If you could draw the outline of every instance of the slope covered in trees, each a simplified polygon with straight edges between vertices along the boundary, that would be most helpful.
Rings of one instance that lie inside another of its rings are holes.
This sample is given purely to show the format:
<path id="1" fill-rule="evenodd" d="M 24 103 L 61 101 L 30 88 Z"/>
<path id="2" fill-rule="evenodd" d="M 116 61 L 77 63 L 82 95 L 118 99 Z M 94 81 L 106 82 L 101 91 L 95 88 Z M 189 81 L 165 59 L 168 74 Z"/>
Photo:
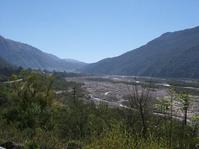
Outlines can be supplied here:
<path id="1" fill-rule="evenodd" d="M 85 72 L 99 74 L 106 74 L 129 75 L 147 76 L 162 77 L 168 77 L 195 78 L 199 78 L 199 58 L 198 60 L 199 54 L 199 26 L 194 28 L 188 29 L 180 31 L 166 33 L 144 45 L 134 50 L 128 52 L 120 56 L 112 58 L 105 59 L 93 64 L 88 65 L 83 71 Z"/>
<path id="2" fill-rule="evenodd" d="M 0 69 L 6 68 L 7 67 L 11 67 L 11 65 L 7 62 L 1 58 L 0 59 Z"/>
<path id="3" fill-rule="evenodd" d="M 6 39 L 0 36 L 0 57 L 4 59 L 10 63 L 16 65 L 16 66 L 20 66 L 25 68 L 40 69 L 63 71 L 76 71 L 82 67 L 86 65 L 86 63 L 80 62 L 76 63 L 78 62 L 69 61 L 61 59 L 51 54 L 46 53 L 36 48 L 26 44 L 18 42 L 8 39 Z"/>
<path id="4" fill-rule="evenodd" d="M 0 58 L 0 81 L 3 81 L 8 80 L 9 76 L 10 76 L 14 73 L 16 73 L 21 71 L 21 68 L 17 68 L 17 67 L 10 64 L 6 61 L 4 59 Z"/>
<path id="5" fill-rule="evenodd" d="M 49 148 L 47 149 L 74 148 L 99 149 L 99 148 L 110 149 L 120 148 L 123 149 L 136 148 L 143 149 L 150 148 L 148 149 L 187 148 L 193 149 L 197 147 L 198 137 L 198 119 L 196 116 L 192 124 L 186 124 L 172 118 L 172 113 L 169 113 L 162 116 L 153 115 L 151 108 L 151 101 L 150 90 L 145 88 L 140 95 L 136 91 L 137 89 L 131 91 L 133 96 L 129 99 L 132 108 L 136 110 L 111 108 L 104 104 L 95 105 L 88 97 L 81 87 L 81 84 L 71 82 L 67 82 L 62 78 L 39 73 L 37 72 L 23 71 L 15 75 L 11 76 L 11 81 L 20 78 L 24 80 L 19 82 L 14 82 L 8 85 L 4 84 L 0 84 L 0 146 L 7 144 L 4 142 L 13 142 L 15 146 L 29 148 Z M 168 103 L 158 104 L 165 113 L 169 112 L 171 105 Z M 56 94 L 56 90 L 59 90 L 64 89 L 63 94 Z M 71 91 L 71 88 L 75 88 L 75 92 Z M 60 89 L 60 81 L 62 83 Z"/>

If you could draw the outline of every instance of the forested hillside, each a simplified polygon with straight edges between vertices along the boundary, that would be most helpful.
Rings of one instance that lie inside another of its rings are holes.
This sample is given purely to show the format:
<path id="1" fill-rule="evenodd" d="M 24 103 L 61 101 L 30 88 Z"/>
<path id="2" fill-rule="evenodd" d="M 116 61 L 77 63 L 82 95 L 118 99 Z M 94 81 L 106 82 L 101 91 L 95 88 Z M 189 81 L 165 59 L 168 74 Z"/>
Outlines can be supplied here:
<path id="1" fill-rule="evenodd" d="M 0 81 L 7 81 L 12 74 L 17 73 L 21 71 L 21 68 L 19 67 L 17 67 L 8 63 L 8 62 L 1 58 L 0 59 Z"/>
<path id="2" fill-rule="evenodd" d="M 109 74 L 126 75 L 149 76 L 156 77 L 191 78 L 199 78 L 199 58 L 198 60 L 199 54 L 199 26 L 194 28 L 188 29 L 180 31 L 166 33 L 144 45 L 134 50 L 128 52 L 120 56 L 112 58 L 105 59 L 93 64 L 88 65 L 83 71 L 85 72 L 97 74 Z"/>
<path id="3" fill-rule="evenodd" d="M 132 148 L 147 149 L 168 149 L 166 148 L 192 149 L 197 148 L 198 138 L 198 116 L 193 117 L 192 123 L 187 123 L 187 121 L 175 119 L 171 110 L 172 106 L 171 99 L 183 96 L 184 100 L 189 97 L 171 90 L 171 96 L 168 100 L 157 103 L 152 103 L 153 98 L 150 94 L 150 88 L 143 88 L 141 95 L 136 92 L 132 91 L 133 96 L 129 98 L 130 108 L 109 108 L 106 104 L 102 103 L 97 105 L 89 99 L 89 95 L 81 88 L 82 84 L 71 82 L 67 82 L 61 77 L 42 73 L 28 70 L 24 70 L 10 77 L 11 82 L 8 84 L 0 83 L 0 146 L 8 148 L 14 147 L 17 148 L 38 148 L 59 149 L 63 148 L 74 149 L 82 148 L 89 149 L 127 149 Z M 163 113 L 159 115 L 153 115 L 152 106 L 159 110 Z M 22 81 L 14 81 L 20 79 Z"/>
<path id="4" fill-rule="evenodd" d="M 46 53 L 36 48 L 29 45 L 11 40 L 0 36 L 0 57 L 12 64 L 26 68 L 39 69 L 45 69 L 51 71 L 55 70 L 58 71 L 65 71 L 74 72 L 86 65 L 87 64 L 82 62 L 76 63 L 78 62 L 67 61 L 59 58 L 51 54 Z"/>

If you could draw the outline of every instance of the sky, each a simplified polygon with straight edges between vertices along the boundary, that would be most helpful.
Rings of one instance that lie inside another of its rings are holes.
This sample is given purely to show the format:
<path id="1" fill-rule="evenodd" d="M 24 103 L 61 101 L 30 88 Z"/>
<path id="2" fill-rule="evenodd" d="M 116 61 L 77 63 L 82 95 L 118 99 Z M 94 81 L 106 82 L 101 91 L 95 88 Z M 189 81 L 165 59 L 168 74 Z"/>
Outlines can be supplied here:
<path id="1" fill-rule="evenodd" d="M 90 63 L 95 62 L 108 57 L 114 57 L 136 48 L 159 36 L 163 33 L 194 27 L 199 25 L 199 0 L 0 0 L 0 36 L 29 44 L 40 49 L 45 52 L 53 54 L 61 58 L 70 58 Z"/>

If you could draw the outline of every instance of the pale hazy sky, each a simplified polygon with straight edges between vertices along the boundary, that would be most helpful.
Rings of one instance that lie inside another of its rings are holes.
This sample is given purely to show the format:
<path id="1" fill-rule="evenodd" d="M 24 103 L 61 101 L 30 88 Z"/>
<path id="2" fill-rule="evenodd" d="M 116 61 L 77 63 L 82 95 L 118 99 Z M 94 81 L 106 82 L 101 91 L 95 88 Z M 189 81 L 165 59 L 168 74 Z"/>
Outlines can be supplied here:
<path id="1" fill-rule="evenodd" d="M 8 38 L 26 43 L 38 48 L 46 52 L 54 54 L 62 58 L 71 58 L 87 62 L 94 62 L 104 58 L 116 56 L 145 44 L 147 42 L 165 32 L 179 30 L 193 27 L 199 25 L 199 0 L 0 0 L 0 35 Z"/>

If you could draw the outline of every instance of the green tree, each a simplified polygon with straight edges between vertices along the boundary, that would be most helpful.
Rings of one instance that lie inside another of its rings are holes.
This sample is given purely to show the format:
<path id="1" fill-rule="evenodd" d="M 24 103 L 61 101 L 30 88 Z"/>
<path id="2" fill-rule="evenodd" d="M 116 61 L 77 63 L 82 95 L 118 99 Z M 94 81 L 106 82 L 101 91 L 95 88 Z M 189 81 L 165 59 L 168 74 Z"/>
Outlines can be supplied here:
<path id="1" fill-rule="evenodd" d="M 182 93 L 180 93 L 178 94 L 179 100 L 182 104 L 182 110 L 184 114 L 184 125 L 187 125 L 187 118 L 188 110 L 190 103 L 190 95 L 188 93 L 184 92 Z"/>
<path id="2" fill-rule="evenodd" d="M 46 127 L 46 125 L 50 119 L 50 108 L 52 104 L 52 100 L 54 96 L 54 93 L 52 89 L 51 91 L 53 80 L 51 77 L 47 77 L 42 75 L 38 73 L 30 73 L 28 74 L 23 75 L 23 81 L 14 83 L 14 88 L 16 88 L 17 89 L 11 91 L 11 97 L 13 101 L 11 107 L 7 113 L 6 116 L 9 121 L 14 121 L 20 129 L 29 128 Z"/>

